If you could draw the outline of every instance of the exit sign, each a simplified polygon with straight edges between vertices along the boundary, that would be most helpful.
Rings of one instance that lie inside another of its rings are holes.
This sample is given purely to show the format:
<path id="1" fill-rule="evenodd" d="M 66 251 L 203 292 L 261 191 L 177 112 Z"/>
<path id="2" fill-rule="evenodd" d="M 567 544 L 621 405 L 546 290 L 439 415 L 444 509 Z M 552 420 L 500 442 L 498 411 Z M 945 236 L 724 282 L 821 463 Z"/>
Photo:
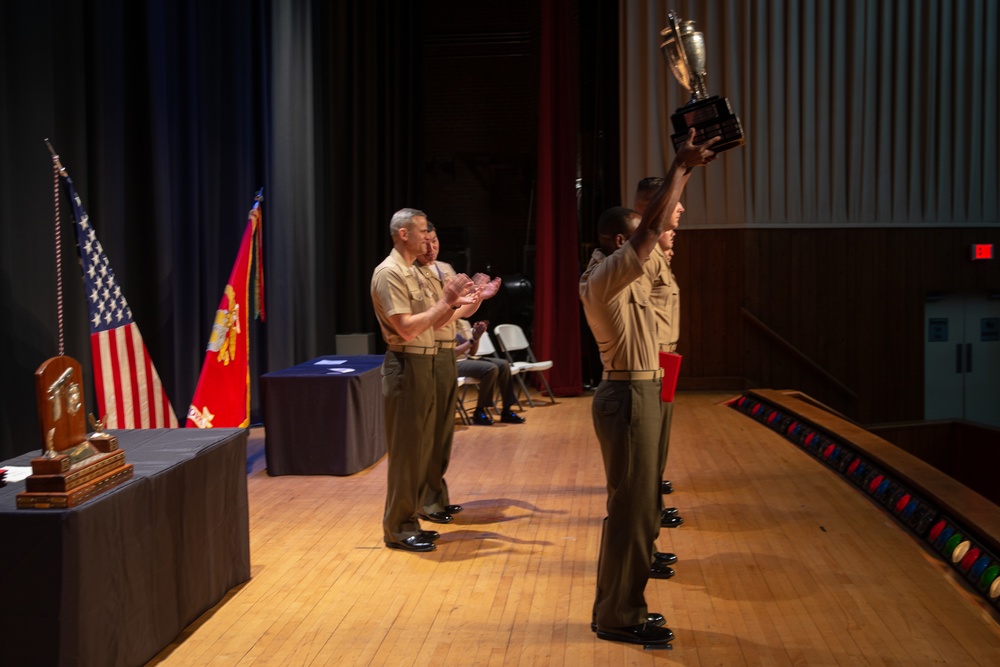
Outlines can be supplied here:
<path id="1" fill-rule="evenodd" d="M 994 257 L 994 249 L 992 243 L 987 243 L 985 244 L 973 244 L 971 251 L 971 260 L 992 260 Z"/>

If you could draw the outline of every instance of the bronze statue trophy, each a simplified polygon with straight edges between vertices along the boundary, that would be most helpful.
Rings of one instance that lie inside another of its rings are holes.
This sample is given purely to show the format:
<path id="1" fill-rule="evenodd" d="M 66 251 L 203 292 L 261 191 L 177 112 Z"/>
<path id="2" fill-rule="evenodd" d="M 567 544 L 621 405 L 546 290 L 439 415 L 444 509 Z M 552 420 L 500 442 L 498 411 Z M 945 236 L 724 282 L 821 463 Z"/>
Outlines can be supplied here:
<path id="1" fill-rule="evenodd" d="M 681 19 L 671 10 L 668 14 L 669 25 L 659 33 L 666 39 L 660 47 L 675 78 L 692 94 L 689 103 L 678 109 L 671 117 L 675 132 L 671 137 L 675 150 L 685 141 L 691 127 L 696 129 L 695 143 L 699 144 L 717 136 L 722 137 L 712 148 L 716 153 L 744 145 L 746 141 L 740 119 L 733 111 L 727 98 L 708 95 L 706 87 L 706 51 L 703 33 L 695 31 L 694 21 Z"/>
<path id="2" fill-rule="evenodd" d="M 17 508 L 22 509 L 64 509 L 76 506 L 130 479 L 133 474 L 133 465 L 125 463 L 124 451 L 118 449 L 118 438 L 102 431 L 104 425 L 95 420 L 95 432 L 88 437 L 85 427 L 81 365 L 69 356 L 56 356 L 45 361 L 35 372 L 36 395 L 40 428 L 44 439 L 42 455 L 31 460 L 32 474 L 25 479 L 26 490 L 17 495 Z"/>

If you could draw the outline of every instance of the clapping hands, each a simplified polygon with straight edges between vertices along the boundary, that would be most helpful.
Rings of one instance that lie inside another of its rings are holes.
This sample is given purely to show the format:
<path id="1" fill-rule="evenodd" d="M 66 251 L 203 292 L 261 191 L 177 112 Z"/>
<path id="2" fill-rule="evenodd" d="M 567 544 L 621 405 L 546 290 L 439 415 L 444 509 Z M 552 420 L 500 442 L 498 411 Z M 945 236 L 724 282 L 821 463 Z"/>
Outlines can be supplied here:
<path id="1" fill-rule="evenodd" d="M 481 290 L 480 299 L 485 300 L 490 298 L 496 295 L 502 282 L 500 277 L 496 277 L 491 280 L 488 275 L 481 273 L 475 273 L 472 279 L 477 286 Z"/>
<path id="2" fill-rule="evenodd" d="M 489 323 L 488 320 L 481 320 L 474 323 L 472 328 L 473 334 L 473 340 L 478 341 L 481 336 L 486 332 Z"/>
<path id="3" fill-rule="evenodd" d="M 468 305 L 478 303 L 480 296 L 480 290 L 472 280 L 465 274 L 457 274 L 448 280 L 444 285 L 444 297 L 446 302 L 452 305 Z"/>

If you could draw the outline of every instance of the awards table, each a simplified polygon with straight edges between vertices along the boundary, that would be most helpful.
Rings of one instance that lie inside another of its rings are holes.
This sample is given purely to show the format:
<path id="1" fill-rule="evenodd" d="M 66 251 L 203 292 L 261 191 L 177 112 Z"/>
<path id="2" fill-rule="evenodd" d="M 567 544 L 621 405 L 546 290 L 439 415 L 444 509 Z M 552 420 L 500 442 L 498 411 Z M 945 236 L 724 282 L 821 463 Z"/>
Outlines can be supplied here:
<path id="1" fill-rule="evenodd" d="M 383 399 L 381 389 L 382 355 L 320 356 L 293 367 L 262 375 L 260 380 L 265 431 L 265 451 L 268 474 L 273 475 L 350 475 L 375 464 L 386 452 Z"/>
<path id="2" fill-rule="evenodd" d="M 231 588 L 250 579 L 249 528 L 246 476 L 246 429 L 158 429 L 113 432 L 135 471 L 132 479 L 71 509 L 16 509 L 16 494 L 24 491 L 25 482 L 8 483 L 0 492 L 0 579 L 4 600 L 0 608 L 0 663 L 15 665 L 141 665 L 153 657 L 203 613 L 219 602 Z M 2 463 L 0 467 L 27 466 L 37 450 Z"/>

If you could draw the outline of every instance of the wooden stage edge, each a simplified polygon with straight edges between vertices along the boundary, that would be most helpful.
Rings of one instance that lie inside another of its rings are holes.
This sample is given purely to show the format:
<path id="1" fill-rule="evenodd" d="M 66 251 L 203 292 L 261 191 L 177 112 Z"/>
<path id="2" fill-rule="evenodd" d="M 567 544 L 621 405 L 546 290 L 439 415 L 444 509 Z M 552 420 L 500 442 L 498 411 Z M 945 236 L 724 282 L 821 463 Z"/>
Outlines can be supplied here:
<path id="1" fill-rule="evenodd" d="M 914 456 L 841 416 L 805 394 L 789 390 L 752 389 L 732 401 L 730 405 L 801 447 L 863 491 L 875 503 L 883 508 L 901 525 L 910 531 L 990 604 L 1000 610 L 1000 506 Z"/>

